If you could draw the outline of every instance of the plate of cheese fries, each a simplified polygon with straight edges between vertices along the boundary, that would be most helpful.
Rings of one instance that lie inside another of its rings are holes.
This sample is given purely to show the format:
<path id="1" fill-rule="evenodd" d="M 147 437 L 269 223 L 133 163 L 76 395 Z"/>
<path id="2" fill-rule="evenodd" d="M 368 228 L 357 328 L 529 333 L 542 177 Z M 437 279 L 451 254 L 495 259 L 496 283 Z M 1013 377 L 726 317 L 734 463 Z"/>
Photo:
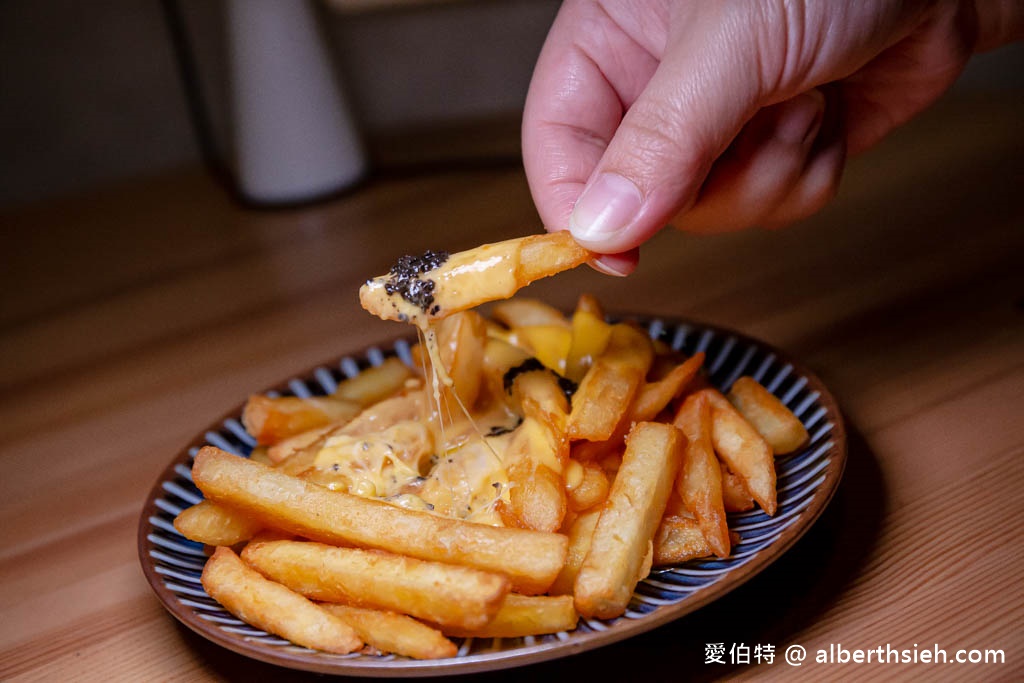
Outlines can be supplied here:
<path id="1" fill-rule="evenodd" d="M 453 254 L 439 251 L 401 258 L 388 273 L 365 282 L 358 295 L 367 312 L 408 325 L 398 338 L 325 363 L 255 395 L 206 429 L 174 458 L 152 489 L 141 517 L 138 536 L 141 567 L 159 599 L 174 616 L 201 636 L 241 654 L 290 668 L 334 674 L 391 677 L 430 676 L 505 668 L 578 653 L 646 631 L 707 604 L 751 578 L 792 545 L 820 515 L 838 486 L 846 458 L 845 433 L 835 401 L 817 378 L 783 353 L 737 332 L 679 319 L 605 312 L 594 296 L 582 295 L 571 312 L 514 294 L 533 281 L 581 265 L 594 257 L 563 232 L 508 240 Z"/>

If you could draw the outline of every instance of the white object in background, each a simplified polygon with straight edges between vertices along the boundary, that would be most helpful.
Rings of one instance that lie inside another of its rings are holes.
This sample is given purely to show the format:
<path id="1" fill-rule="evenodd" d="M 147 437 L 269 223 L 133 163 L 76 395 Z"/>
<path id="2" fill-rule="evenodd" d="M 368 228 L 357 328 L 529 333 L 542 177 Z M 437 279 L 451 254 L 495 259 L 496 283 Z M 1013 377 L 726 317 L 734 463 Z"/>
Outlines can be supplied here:
<path id="1" fill-rule="evenodd" d="M 228 0 L 228 25 L 236 169 L 241 192 L 251 200 L 262 203 L 292 203 L 313 199 L 350 186 L 362 176 L 366 167 L 365 155 L 342 91 L 334 73 L 311 3 L 307 0 Z"/>

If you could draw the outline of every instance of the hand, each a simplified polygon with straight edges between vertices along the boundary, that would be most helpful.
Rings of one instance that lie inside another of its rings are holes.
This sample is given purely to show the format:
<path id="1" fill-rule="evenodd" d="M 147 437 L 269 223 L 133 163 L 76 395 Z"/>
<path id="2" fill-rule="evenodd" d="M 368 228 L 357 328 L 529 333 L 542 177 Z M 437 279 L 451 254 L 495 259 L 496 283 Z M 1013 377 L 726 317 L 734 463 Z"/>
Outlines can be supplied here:
<path id="1" fill-rule="evenodd" d="M 554 22 L 534 71 L 523 120 L 524 163 L 531 190 L 544 224 L 550 230 L 569 228 L 581 244 L 604 255 L 595 265 L 601 270 L 625 276 L 636 266 L 637 247 L 670 222 L 679 228 L 695 232 L 734 230 L 756 225 L 777 226 L 808 216 L 824 206 L 835 193 L 847 154 L 863 151 L 936 100 L 957 77 L 980 40 L 986 47 L 1011 39 L 1021 32 L 1021 10 L 1018 0 L 936 1 L 864 0 L 853 4 L 807 0 L 632 0 L 566 0 Z"/>

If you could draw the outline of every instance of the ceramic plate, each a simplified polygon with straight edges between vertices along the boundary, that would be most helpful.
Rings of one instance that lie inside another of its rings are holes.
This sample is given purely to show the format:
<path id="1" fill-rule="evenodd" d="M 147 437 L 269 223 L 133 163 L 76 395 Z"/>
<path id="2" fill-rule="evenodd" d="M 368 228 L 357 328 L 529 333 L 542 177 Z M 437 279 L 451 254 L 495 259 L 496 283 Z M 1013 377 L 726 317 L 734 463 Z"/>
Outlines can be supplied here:
<path id="1" fill-rule="evenodd" d="M 210 444 L 245 457 L 255 443 L 240 424 L 241 407 L 208 428 L 174 459 L 152 489 L 142 513 L 138 535 L 140 559 L 146 577 L 164 606 L 177 618 L 200 635 L 244 655 L 291 668 L 338 674 L 387 677 L 432 676 L 504 668 L 573 654 L 632 636 L 684 615 L 721 596 L 754 576 L 793 544 L 819 516 L 837 488 L 845 463 L 846 446 L 842 420 L 833 397 L 815 376 L 778 351 L 761 342 L 728 330 L 684 321 L 632 317 L 648 328 L 650 335 L 688 354 L 704 351 L 712 383 L 726 391 L 739 376 L 752 375 L 785 403 L 803 422 L 812 436 L 805 449 L 777 459 L 778 512 L 771 519 L 758 510 L 729 516 L 729 528 L 741 538 L 728 559 L 695 561 L 669 569 L 656 570 L 638 586 L 626 615 L 611 620 L 581 619 L 576 630 L 544 636 L 509 639 L 456 639 L 460 647 L 456 658 L 422 662 L 397 656 L 335 655 L 304 649 L 239 621 L 209 598 L 199 581 L 206 557 L 203 546 L 178 535 L 171 521 L 182 509 L 198 502 L 202 495 L 191 482 L 191 459 L 202 445 Z M 315 369 L 274 388 L 277 393 L 305 396 L 331 394 L 340 379 L 358 374 L 362 368 L 381 363 L 386 356 L 396 355 L 411 364 L 408 340 L 399 340 Z"/>

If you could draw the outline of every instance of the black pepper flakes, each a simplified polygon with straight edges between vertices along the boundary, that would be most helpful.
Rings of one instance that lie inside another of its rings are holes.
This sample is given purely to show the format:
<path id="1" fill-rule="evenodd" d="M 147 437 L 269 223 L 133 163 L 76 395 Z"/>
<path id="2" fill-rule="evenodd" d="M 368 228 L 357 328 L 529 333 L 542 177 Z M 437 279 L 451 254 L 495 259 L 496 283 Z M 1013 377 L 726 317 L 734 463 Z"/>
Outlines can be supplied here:
<path id="1" fill-rule="evenodd" d="M 399 294 L 408 302 L 416 306 L 425 312 L 431 309 L 434 299 L 434 291 L 437 284 L 432 280 L 419 277 L 434 270 L 443 264 L 449 257 L 449 252 L 428 250 L 419 256 L 407 255 L 400 257 L 396 263 L 389 271 L 387 278 L 384 283 L 385 290 L 388 295 Z M 439 308 L 434 306 L 435 311 Z"/>

